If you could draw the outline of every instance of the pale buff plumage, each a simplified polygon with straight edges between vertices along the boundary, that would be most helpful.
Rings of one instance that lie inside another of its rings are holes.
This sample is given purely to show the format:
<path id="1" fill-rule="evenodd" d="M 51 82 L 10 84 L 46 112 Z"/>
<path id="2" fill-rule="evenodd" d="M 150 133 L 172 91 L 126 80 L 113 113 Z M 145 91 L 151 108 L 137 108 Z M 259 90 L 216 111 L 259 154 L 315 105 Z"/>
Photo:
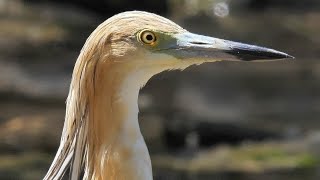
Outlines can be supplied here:
<path id="1" fill-rule="evenodd" d="M 176 69 L 183 69 L 193 64 L 200 64 L 204 62 L 213 62 L 219 60 L 247 60 L 293 58 L 286 54 L 275 50 L 209 37 L 202 36 L 190 33 L 166 18 L 151 13 L 132 11 L 116 15 L 103 22 L 88 38 L 75 64 L 67 102 L 65 122 L 59 148 L 54 160 L 47 174 L 44 179 L 49 180 L 62 178 L 65 171 L 71 164 L 71 180 L 77 180 L 81 178 L 81 173 L 84 172 L 83 179 L 90 180 L 152 180 L 152 171 L 150 157 L 138 124 L 138 108 L 137 101 L 140 88 L 154 75 L 165 70 Z M 162 32 L 156 44 L 142 43 L 136 39 L 144 29 L 155 32 Z"/>
<path id="2" fill-rule="evenodd" d="M 160 62 L 156 66 L 147 59 L 141 59 L 143 53 L 143 49 L 138 49 L 133 41 L 134 35 L 137 31 L 143 28 L 156 29 L 166 32 L 181 32 L 186 31 L 174 23 L 160 16 L 154 14 L 143 12 L 135 11 L 120 14 L 110 18 L 97 27 L 87 40 L 76 62 L 74 69 L 67 102 L 65 122 L 60 146 L 53 163 L 44 179 L 60 179 L 70 163 L 72 166 L 72 179 L 78 179 L 82 170 L 85 170 L 84 179 L 117 179 L 122 180 L 129 179 L 138 179 L 144 176 L 138 174 L 132 164 L 126 164 L 133 155 L 132 150 L 119 140 L 119 132 L 121 132 L 127 117 L 129 109 L 126 100 L 121 101 L 121 88 L 131 88 L 134 99 L 132 103 L 136 103 L 139 89 L 142 86 L 155 74 L 167 69 L 174 69 L 178 62 L 174 61 Z M 135 78 L 139 78 L 131 85 L 137 87 L 124 87 L 126 78 L 134 74 L 139 74 L 140 69 L 145 69 Z M 127 132 L 132 140 L 139 139 L 141 135 L 139 129 L 133 128 Z M 145 153 L 143 148 L 140 158 L 145 158 L 146 166 L 151 166 L 148 154 L 142 155 Z M 131 107 L 136 109 L 137 114 L 137 107 Z M 126 93 L 124 89 L 122 93 Z"/>

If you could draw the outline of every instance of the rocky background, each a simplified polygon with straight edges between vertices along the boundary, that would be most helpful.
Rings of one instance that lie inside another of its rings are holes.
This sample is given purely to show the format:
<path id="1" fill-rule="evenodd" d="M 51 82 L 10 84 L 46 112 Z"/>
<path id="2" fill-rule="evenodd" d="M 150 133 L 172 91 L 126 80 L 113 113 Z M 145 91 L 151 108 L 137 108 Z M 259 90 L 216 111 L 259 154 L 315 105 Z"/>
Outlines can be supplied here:
<path id="1" fill-rule="evenodd" d="M 140 124 L 151 154 L 154 167 L 155 180 L 185 179 L 189 180 L 202 179 L 245 180 L 249 179 L 288 180 L 308 179 L 315 180 L 320 178 L 320 34 L 320 0 L 183 0 L 139 0 L 79 0 L 0 0 L 0 180 L 25 179 L 41 179 L 50 165 L 58 145 L 64 119 L 65 101 L 74 63 L 85 40 L 97 25 L 112 15 L 127 10 L 144 10 L 160 14 L 173 20 L 192 32 L 269 47 L 283 51 L 295 56 L 295 60 L 264 63 L 221 62 L 192 67 L 182 72 L 166 72 L 154 77 L 141 92 L 139 100 L 140 112 Z"/>

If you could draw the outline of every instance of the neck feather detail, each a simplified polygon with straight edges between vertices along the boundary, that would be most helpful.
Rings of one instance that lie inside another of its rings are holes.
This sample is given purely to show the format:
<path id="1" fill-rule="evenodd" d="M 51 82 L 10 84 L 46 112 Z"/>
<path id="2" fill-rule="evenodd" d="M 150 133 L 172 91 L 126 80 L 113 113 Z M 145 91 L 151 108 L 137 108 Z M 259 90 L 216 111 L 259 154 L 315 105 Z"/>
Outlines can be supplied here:
<path id="1" fill-rule="evenodd" d="M 105 60 L 100 58 L 89 61 L 83 61 L 78 59 L 74 71 L 67 102 L 65 122 L 59 149 L 52 165 L 48 173 L 44 179 L 61 179 L 69 164 L 71 164 L 71 179 L 79 179 L 82 172 L 84 171 L 84 175 L 83 179 L 142 179 L 152 179 L 151 163 L 148 151 L 140 131 L 138 120 L 138 95 L 140 89 L 154 73 L 155 69 L 151 69 L 144 71 L 138 65 L 127 63 L 114 63 L 111 59 Z"/>

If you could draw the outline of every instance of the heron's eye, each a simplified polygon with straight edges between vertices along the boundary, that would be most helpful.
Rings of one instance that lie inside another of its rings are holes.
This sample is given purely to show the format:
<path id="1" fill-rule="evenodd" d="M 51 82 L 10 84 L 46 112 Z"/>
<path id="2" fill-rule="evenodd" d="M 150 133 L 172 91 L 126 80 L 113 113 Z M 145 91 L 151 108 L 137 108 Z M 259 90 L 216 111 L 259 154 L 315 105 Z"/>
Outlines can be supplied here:
<path id="1" fill-rule="evenodd" d="M 153 45 L 156 41 L 157 40 L 155 34 L 153 32 L 146 30 L 144 32 L 143 30 L 140 34 L 140 37 L 139 37 L 142 42 L 149 45 Z"/>

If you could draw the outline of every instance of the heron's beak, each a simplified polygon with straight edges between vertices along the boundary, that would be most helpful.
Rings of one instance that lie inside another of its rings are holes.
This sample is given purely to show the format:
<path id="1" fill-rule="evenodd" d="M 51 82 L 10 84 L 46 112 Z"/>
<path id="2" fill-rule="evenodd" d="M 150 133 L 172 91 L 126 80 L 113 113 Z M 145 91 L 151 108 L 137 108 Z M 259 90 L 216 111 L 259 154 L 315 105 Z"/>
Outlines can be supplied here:
<path id="1" fill-rule="evenodd" d="M 262 47 L 240 43 L 206 36 L 199 35 L 187 32 L 186 33 L 176 34 L 175 37 L 176 41 L 174 47 L 170 48 L 174 56 L 181 59 L 193 59 L 216 60 L 240 60 L 244 61 L 261 60 L 272 60 L 290 58 L 294 58 L 294 57 L 282 52 Z"/>

